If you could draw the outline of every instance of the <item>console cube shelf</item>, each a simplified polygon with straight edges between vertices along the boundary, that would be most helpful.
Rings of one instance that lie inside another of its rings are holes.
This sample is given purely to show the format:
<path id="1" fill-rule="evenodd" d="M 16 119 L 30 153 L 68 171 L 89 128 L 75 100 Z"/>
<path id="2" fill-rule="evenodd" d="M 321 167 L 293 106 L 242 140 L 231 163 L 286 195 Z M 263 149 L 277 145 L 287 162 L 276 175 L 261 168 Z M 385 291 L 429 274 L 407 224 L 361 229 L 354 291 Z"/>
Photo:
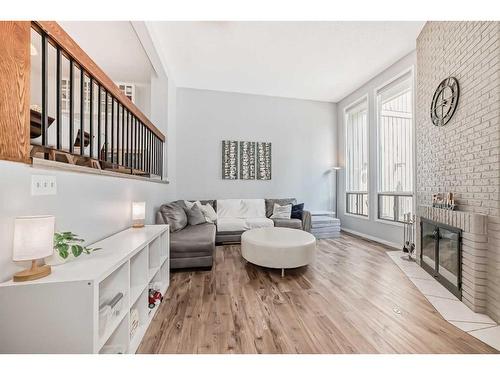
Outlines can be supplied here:
<path id="1" fill-rule="evenodd" d="M 169 285 L 169 229 L 167 225 L 152 225 L 141 228 L 130 228 L 96 243 L 92 247 L 101 249 L 89 255 L 84 255 L 65 264 L 52 267 L 52 274 L 45 278 L 23 283 L 6 282 L 0 285 L 0 353 L 135 353 L 158 308 L 148 309 L 148 291 L 150 282 L 159 285 L 161 292 L 165 294 Z M 104 315 L 99 312 L 100 306 L 106 305 L 117 295 L 122 297 L 112 313 Z M 139 324 L 131 336 L 131 313 L 133 309 L 137 311 Z"/>

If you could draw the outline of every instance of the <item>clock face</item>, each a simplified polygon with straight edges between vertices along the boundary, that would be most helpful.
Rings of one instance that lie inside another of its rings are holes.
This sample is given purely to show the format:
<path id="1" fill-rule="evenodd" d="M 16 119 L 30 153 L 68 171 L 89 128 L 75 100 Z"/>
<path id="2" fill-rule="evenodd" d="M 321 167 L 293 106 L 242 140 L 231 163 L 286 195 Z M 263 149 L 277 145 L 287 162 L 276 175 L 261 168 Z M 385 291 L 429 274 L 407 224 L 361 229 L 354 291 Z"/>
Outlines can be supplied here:
<path id="1" fill-rule="evenodd" d="M 434 94 L 431 105 L 431 120 L 435 126 L 443 126 L 449 122 L 455 111 L 458 103 L 459 93 L 459 87 L 458 80 L 452 76 L 441 81 Z"/>

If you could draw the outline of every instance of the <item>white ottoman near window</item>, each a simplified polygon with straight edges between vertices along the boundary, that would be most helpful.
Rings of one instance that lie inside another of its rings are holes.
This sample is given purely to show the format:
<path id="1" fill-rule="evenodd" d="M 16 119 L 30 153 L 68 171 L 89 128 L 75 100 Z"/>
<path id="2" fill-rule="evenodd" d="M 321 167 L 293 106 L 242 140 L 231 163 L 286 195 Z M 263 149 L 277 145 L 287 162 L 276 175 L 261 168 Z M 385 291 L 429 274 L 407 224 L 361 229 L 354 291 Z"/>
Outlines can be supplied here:
<path id="1" fill-rule="evenodd" d="M 311 234 L 301 230 L 288 228 L 276 227 L 270 228 L 260 228 L 248 230 L 242 234 L 241 241 L 241 249 L 243 258 L 249 262 L 260 266 L 281 269 L 283 278 L 285 268 L 295 268 L 307 265 L 313 260 L 316 247 L 316 238 Z"/>

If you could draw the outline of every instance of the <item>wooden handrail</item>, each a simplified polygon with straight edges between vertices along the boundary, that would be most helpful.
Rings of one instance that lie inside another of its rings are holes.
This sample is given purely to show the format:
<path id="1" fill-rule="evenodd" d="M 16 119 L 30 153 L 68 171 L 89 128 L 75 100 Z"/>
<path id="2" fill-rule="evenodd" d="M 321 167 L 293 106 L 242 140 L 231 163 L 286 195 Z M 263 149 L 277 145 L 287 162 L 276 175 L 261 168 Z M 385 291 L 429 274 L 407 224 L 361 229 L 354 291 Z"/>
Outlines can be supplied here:
<path id="1" fill-rule="evenodd" d="M 111 94 L 135 116 L 159 138 L 164 142 L 166 137 L 163 134 L 140 110 L 118 87 L 109 77 L 82 49 L 57 22 L 51 21 L 33 21 L 34 24 L 43 31 L 59 45 L 63 51 L 71 57 L 77 65 L 81 66 L 87 72 L 94 77 L 95 80 Z"/>

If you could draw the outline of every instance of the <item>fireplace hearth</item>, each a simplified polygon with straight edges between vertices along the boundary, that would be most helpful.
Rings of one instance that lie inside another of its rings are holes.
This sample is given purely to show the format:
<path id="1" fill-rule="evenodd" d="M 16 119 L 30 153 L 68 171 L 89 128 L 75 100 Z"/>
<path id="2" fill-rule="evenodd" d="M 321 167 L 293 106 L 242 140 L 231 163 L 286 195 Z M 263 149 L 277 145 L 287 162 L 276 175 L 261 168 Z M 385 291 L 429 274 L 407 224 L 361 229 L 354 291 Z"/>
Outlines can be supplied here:
<path id="1" fill-rule="evenodd" d="M 448 225 L 424 218 L 420 219 L 420 265 L 425 270 L 458 298 L 462 300 L 462 233 L 461 229 Z"/>

